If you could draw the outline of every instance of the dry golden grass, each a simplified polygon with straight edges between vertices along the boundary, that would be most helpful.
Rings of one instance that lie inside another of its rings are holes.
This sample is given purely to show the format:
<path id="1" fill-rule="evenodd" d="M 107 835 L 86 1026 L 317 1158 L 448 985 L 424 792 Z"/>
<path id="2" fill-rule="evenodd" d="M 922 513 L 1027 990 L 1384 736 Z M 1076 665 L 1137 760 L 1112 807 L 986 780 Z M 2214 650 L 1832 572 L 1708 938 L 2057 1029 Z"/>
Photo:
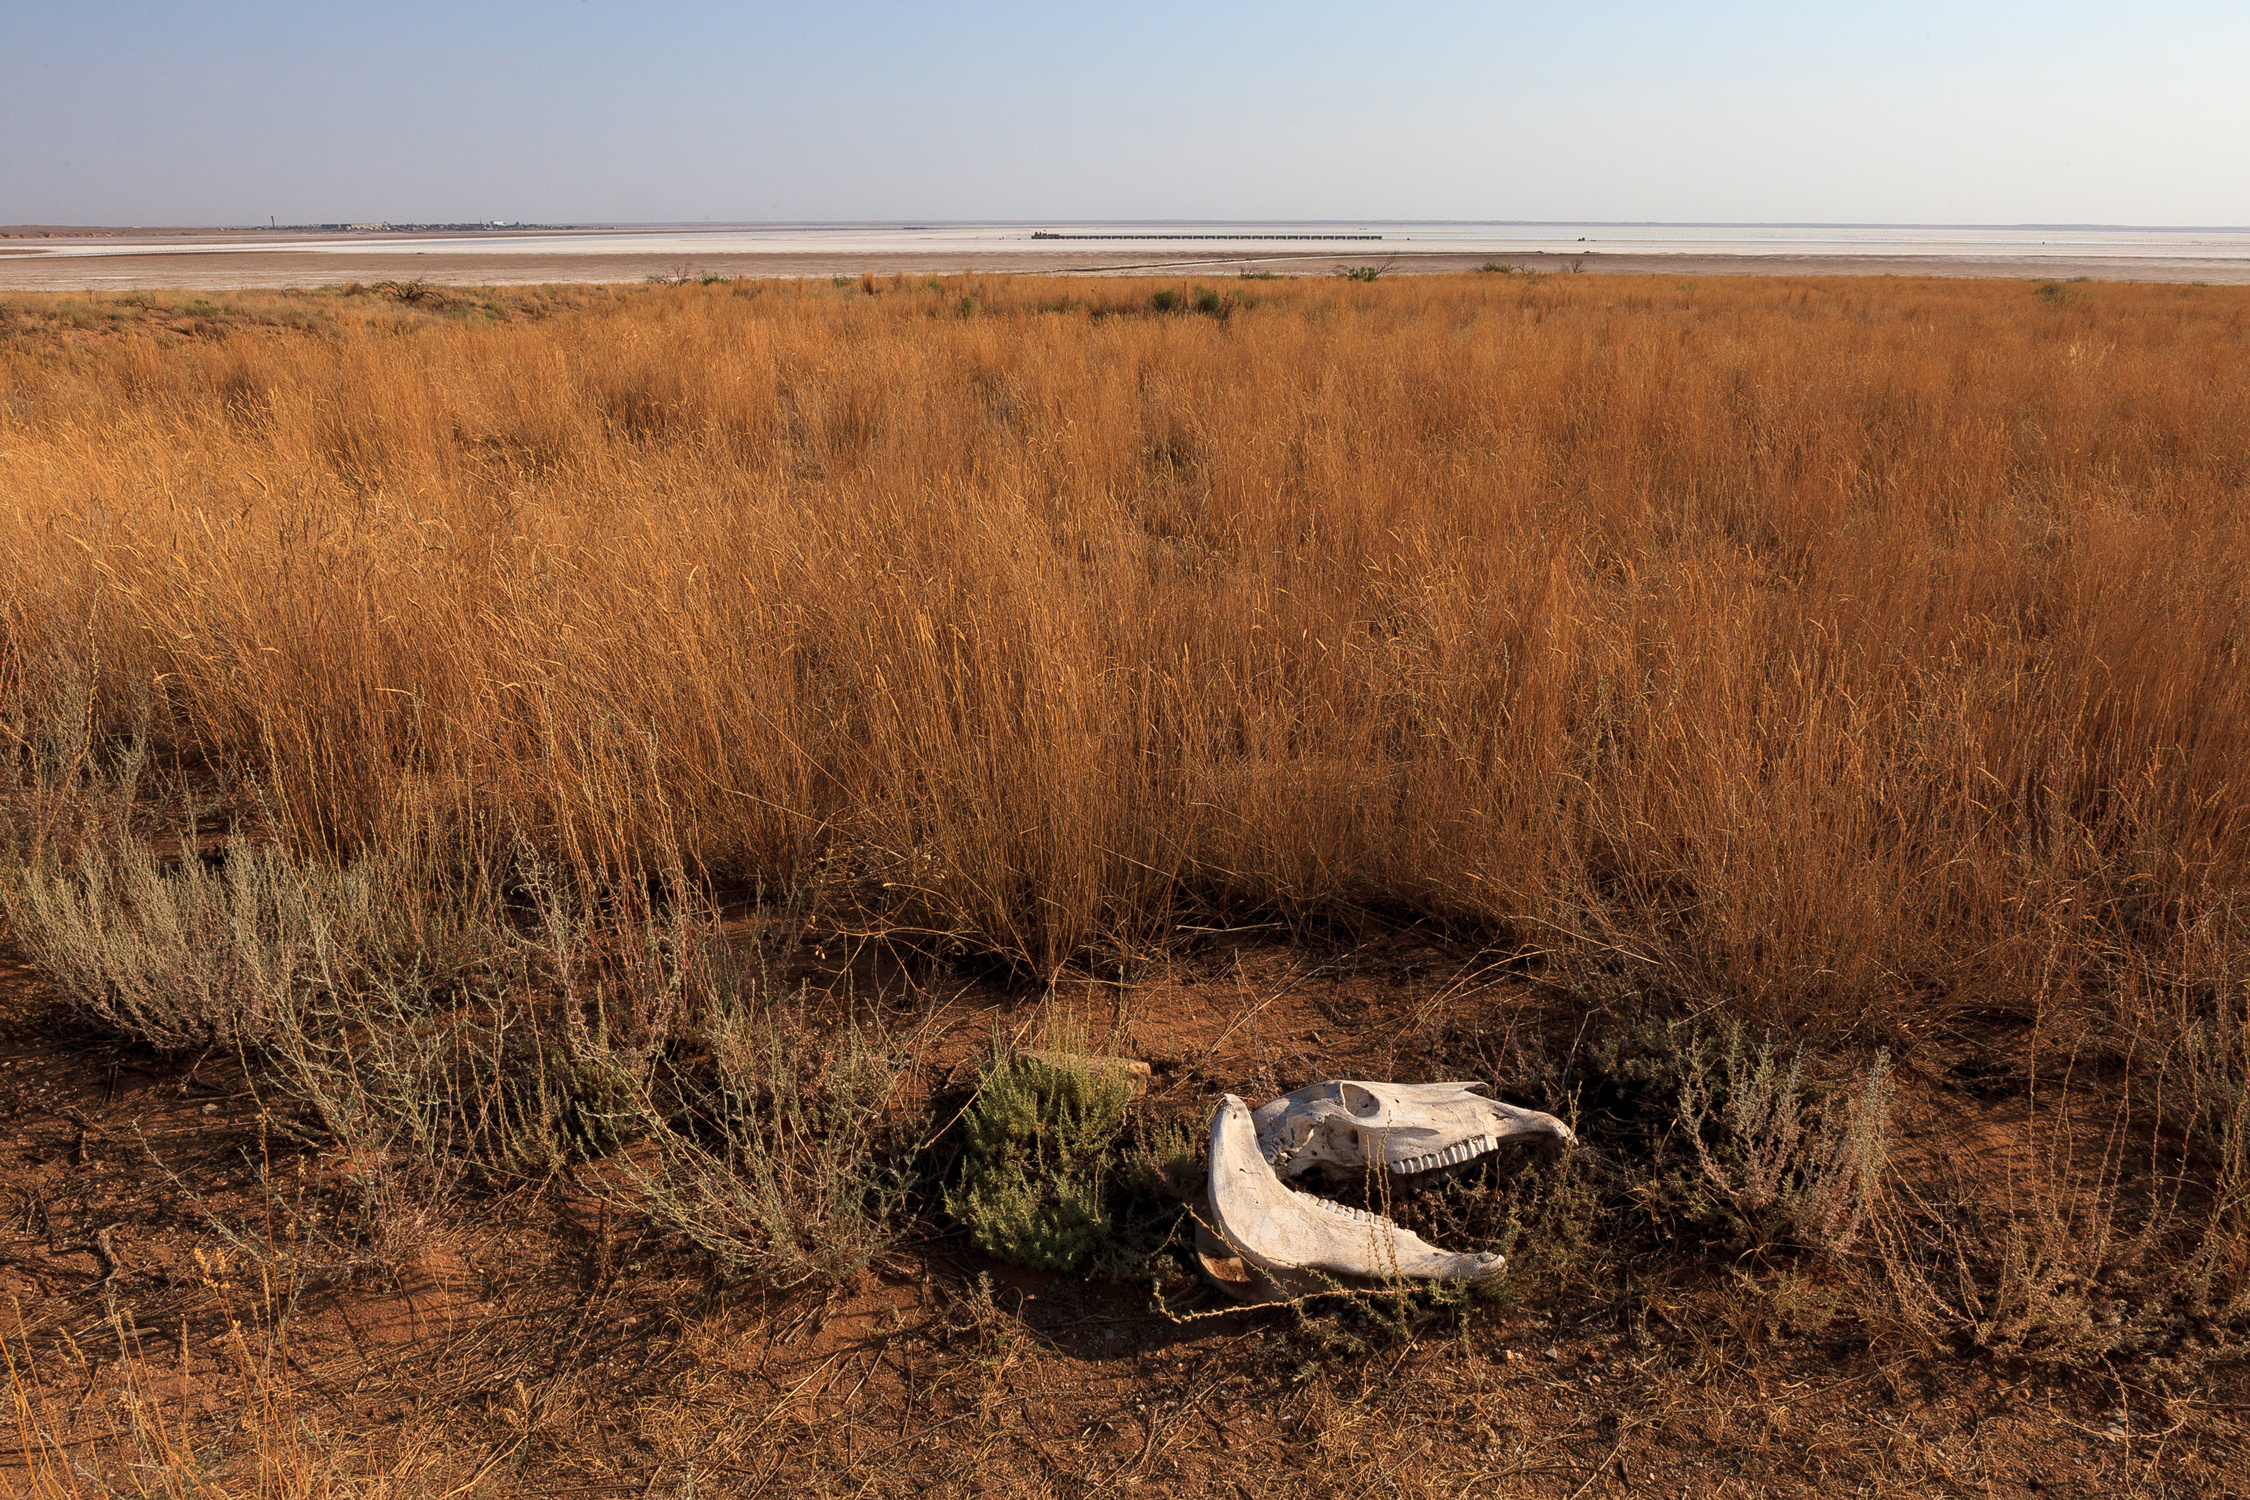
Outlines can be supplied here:
<path id="1" fill-rule="evenodd" d="M 189 325 L 12 304 L 0 353 L 0 675 L 9 723 L 51 788 L 143 723 L 160 757 L 255 771 L 288 837 L 316 852 L 506 828 L 587 871 L 664 867 L 828 895 L 851 920 L 1032 969 L 1141 949 L 1176 922 L 1415 915 L 1778 1020 L 1906 1032 L 1960 1008 L 2078 1016 L 2171 1033 L 2244 979 L 2250 751 L 2250 297 L 2232 289 L 1937 282 L 1471 278 L 1224 285 L 1217 313 L 1153 311 L 1154 284 L 964 278 L 633 289 L 438 310 L 370 295 L 306 294 L 300 316 Z"/>

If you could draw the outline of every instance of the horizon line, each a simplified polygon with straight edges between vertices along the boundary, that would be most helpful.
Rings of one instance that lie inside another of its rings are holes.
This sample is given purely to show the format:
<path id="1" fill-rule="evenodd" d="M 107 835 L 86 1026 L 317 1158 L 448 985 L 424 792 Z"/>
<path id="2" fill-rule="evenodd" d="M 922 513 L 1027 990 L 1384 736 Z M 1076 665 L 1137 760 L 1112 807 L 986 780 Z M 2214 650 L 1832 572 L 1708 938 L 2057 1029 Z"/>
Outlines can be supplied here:
<path id="1" fill-rule="evenodd" d="M 31 229 L 57 230 L 270 232 L 319 228 L 338 222 L 385 225 L 450 223 L 489 229 L 627 229 L 886 228 L 898 230 L 979 227 L 1011 228 L 1056 225 L 1371 225 L 1527 228 L 1563 225 L 1600 228 L 2063 231 L 2132 231 L 2162 233 L 2250 233 L 2250 225 L 2095 222 L 2049 222 L 1746 220 L 1608 220 L 1584 218 L 1480 219 L 1369 217 L 1269 218 L 1164 217 L 924 218 L 891 216 L 874 218 L 686 219 L 623 220 L 369 219 L 271 224 L 4 224 L 0 231 Z"/>

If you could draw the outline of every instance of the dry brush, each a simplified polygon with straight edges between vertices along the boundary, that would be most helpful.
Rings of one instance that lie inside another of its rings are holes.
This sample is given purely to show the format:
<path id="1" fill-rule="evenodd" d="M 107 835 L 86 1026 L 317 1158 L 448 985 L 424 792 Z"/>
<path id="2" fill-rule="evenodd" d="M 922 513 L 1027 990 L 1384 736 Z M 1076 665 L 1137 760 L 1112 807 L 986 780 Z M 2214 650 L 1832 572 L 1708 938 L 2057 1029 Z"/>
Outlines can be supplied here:
<path id="1" fill-rule="evenodd" d="M 1185 911 L 1321 922 L 1407 912 L 1729 999 L 1748 1016 L 1895 1030 L 1949 1010 L 2192 1008 L 2241 985 L 2250 679 L 2241 659 L 2250 555 L 2250 301 L 2227 289 L 2099 286 L 2060 300 L 1997 283 L 1488 278 L 1274 284 L 1169 314 L 1137 283 L 859 281 L 618 289 L 545 316 L 440 316 L 362 295 L 312 297 L 318 316 L 183 339 L 135 331 L 19 335 L 0 355 L 0 675 L 19 776 L 54 791 L 140 731 L 157 758 L 253 775 L 290 841 L 316 858 L 501 828 L 583 873 L 673 868 L 783 891 L 819 881 L 862 922 L 903 939 L 999 954 L 1032 970 L 1147 944 Z"/>

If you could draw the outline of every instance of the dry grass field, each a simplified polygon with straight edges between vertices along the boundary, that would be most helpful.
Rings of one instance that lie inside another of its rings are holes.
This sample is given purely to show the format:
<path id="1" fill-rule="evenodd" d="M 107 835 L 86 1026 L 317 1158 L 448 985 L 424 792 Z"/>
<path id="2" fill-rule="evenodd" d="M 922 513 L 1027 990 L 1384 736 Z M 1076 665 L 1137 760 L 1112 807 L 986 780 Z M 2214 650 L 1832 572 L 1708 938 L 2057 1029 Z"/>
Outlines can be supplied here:
<path id="1" fill-rule="evenodd" d="M 1581 1496 L 1647 1440 L 1666 1491 L 1711 1492 L 1668 1422 L 1751 1402 L 1765 1437 L 1710 1439 L 1746 1494 L 1906 1474 L 1896 1442 L 1836 1438 L 1817 1468 L 1739 1467 L 1827 1431 L 1767 1388 L 1817 1367 L 2017 1393 L 2036 1379 L 2092 1445 L 2083 1483 L 2191 1493 L 2232 1462 L 2250 1241 L 2250 290 L 2094 284 L 1489 275 L 1373 280 L 1100 282 L 965 276 L 472 292 L 421 287 L 0 302 L 0 887 L 39 1048 L 102 1048 L 179 1084 L 216 1069 L 298 1112 L 294 1185 L 332 1179 L 340 1205 L 289 1274 L 365 1292 L 498 1203 L 600 1204 L 691 1282 L 756 1288 L 767 1344 L 797 1306 L 914 1282 L 936 1368 L 974 1370 L 982 1416 L 915 1446 L 801 1460 L 875 1494 L 913 1489 L 907 1458 L 1003 1430 L 1007 1374 L 1078 1354 L 1002 1311 L 936 1204 L 973 1057 L 935 1042 L 943 996 L 973 995 L 979 1044 L 1050 1022 L 1059 995 L 1158 1064 L 1159 1098 L 1192 1126 L 1219 1091 L 1290 1082 L 1264 1027 L 1306 1068 L 1489 1077 L 1539 1107 L 1582 1110 L 1597 1171 L 1437 1208 L 1566 1243 L 1503 1311 L 1415 1308 L 1383 1339 L 1303 1319 L 1254 1334 L 1288 1346 L 1268 1407 L 1308 1404 L 1266 1459 L 1226 1440 L 1188 1472 L 1155 1469 L 1220 1383 L 1100 1463 L 1034 1431 L 1011 1491 L 1227 1493 L 1235 1470 L 1437 1494 L 1473 1480 Z M 1342 1412 L 1398 1397 L 1354 1364 L 1452 1340 L 1463 1363 L 1407 1366 L 1436 1411 L 1470 1397 L 1528 1316 L 1662 1353 L 1570 1398 L 1614 1413 L 1565 1458 L 1526 1457 L 1537 1418 L 1384 1462 Z M 1901 1126 L 1847 1233 L 1807 1233 L 1811 1158 L 1762 1186 L 1698 1154 L 1699 1187 L 1679 1187 L 1679 1098 L 1735 1099 L 1712 1150 L 1755 1165 L 1759 1099 L 1815 1138 L 1895 1063 Z M 583 1441 L 539 1445 L 522 1375 L 505 1426 L 444 1484 L 592 1485 Z M 78 1377 L 17 1375 L 25 1474 L 66 1495 L 60 1392 Z M 33 1371 L 120 1281 L 108 1248 L 45 1322 L 18 1309 L 12 1360 Z M 642 1310 L 680 1349 L 741 1309 Z M 2014 1494 L 2053 1438 L 2034 1424 L 1985 1487 Z M 164 1316 L 217 1317 L 206 1246 Z M 799 1482 L 751 1457 L 695 1494 Z M 1322 974 L 1323 1010 L 1243 1025 Z M 1806 1093 L 1752 1065 L 1805 1049 Z M 235 1412 L 273 1397 L 245 1351 Z M 1958 1453 L 1899 1488 L 1967 1483 Z M 264 1421 L 265 1443 L 310 1441 L 295 1415 Z M 103 1443 L 155 1442 L 115 1409 Z"/>

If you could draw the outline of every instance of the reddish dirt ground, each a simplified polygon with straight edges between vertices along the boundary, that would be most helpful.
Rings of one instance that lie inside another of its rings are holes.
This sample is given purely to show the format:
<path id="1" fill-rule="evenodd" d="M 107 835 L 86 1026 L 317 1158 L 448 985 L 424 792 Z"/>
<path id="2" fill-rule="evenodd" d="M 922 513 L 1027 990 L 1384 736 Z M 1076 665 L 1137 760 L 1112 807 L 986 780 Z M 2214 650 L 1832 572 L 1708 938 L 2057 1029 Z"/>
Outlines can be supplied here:
<path id="1" fill-rule="evenodd" d="M 703 1265 L 569 1180 L 521 1187 L 404 1230 L 352 1257 L 334 1251 L 340 1176 L 332 1154 L 286 1137 L 239 1065 L 222 1057 L 166 1059 L 73 1032 L 25 969 L 0 974 L 17 1038 L 0 1053 L 0 1309 L 22 1438 L 0 1457 L 0 1487 L 48 1494 L 58 1460 L 115 1467 L 133 1452 L 189 1453 L 255 1494 L 254 1475 L 379 1475 L 380 1483 L 298 1493 L 597 1495 L 1360 1495 L 1682 1496 L 1835 1494 L 2222 1495 L 2250 1488 L 2242 1365 L 2216 1352 L 2181 1350 L 2157 1367 L 2056 1368 L 1844 1338 L 1778 1337 L 1749 1295 L 1729 1299 L 1727 1266 L 1689 1263 L 1638 1319 L 1564 1296 L 1478 1309 L 1464 1325 L 1389 1333 L 1350 1313 L 1235 1308 L 1207 1294 L 1163 1316 L 1145 1289 L 1029 1272 L 988 1261 L 939 1226 L 856 1286 L 833 1294 L 749 1295 L 714 1284 Z M 1220 936 L 1200 953 L 1124 985 L 1082 984 L 1077 1007 L 1153 1064 L 1150 1111 L 1202 1119 L 1221 1090 L 1258 1098 L 1319 1076 L 1500 1076 L 1571 1028 L 1553 1001 L 1410 937 L 1322 955 Z M 2020 1091 L 1936 1047 L 1902 1063 L 1897 1158 L 1929 1188 L 1960 1163 L 1964 1128 L 1987 1164 L 2025 1145 Z M 1028 1029 L 1043 997 L 965 979 L 927 992 L 927 1081 L 958 1088 L 992 1035 Z"/>

